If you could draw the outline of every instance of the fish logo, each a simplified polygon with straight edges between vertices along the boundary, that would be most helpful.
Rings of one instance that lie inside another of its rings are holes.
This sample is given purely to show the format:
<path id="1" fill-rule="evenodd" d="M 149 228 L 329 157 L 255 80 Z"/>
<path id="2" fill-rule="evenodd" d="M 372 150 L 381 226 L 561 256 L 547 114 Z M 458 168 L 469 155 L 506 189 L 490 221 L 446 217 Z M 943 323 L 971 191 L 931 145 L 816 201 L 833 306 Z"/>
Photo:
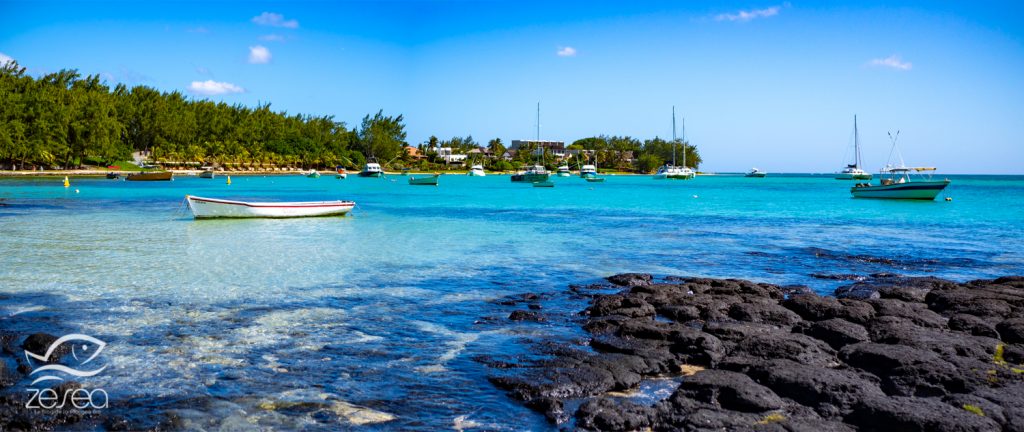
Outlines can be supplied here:
<path id="1" fill-rule="evenodd" d="M 49 364 L 54 353 L 65 343 L 70 343 L 70 352 L 73 358 L 80 363 L 75 366 L 80 368 L 94 360 L 105 348 L 106 343 L 91 336 L 80 334 L 68 334 L 57 339 L 48 347 L 45 353 L 41 355 L 25 350 L 26 358 L 31 365 L 33 359 L 47 364 L 34 369 L 29 375 L 43 374 L 30 383 L 34 385 L 44 381 L 64 381 L 58 376 L 50 374 L 55 373 L 62 373 L 79 378 L 90 377 L 94 376 L 106 369 L 107 365 L 91 370 L 81 370 L 57 363 Z"/>

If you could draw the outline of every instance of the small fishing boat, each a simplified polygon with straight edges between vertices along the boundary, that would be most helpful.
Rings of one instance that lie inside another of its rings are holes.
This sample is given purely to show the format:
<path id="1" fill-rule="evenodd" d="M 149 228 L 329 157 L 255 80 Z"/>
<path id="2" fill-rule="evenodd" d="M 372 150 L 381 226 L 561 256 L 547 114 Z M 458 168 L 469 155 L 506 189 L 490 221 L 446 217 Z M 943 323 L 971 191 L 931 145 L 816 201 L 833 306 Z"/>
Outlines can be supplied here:
<path id="1" fill-rule="evenodd" d="M 437 186 L 440 174 L 436 174 L 424 177 L 409 176 L 408 183 L 411 185 L 424 185 Z"/>
<path id="2" fill-rule="evenodd" d="M 486 174 L 482 165 L 480 164 L 476 164 L 471 166 L 471 168 L 467 174 L 469 176 L 478 176 L 482 177 L 487 175 Z"/>
<path id="3" fill-rule="evenodd" d="M 525 171 L 512 175 L 510 180 L 513 182 L 527 182 L 531 183 L 544 182 L 548 181 L 550 174 L 542 165 L 536 165 L 526 169 Z"/>
<path id="4" fill-rule="evenodd" d="M 859 144 L 859 135 L 857 125 L 857 118 L 855 114 L 854 119 L 854 129 L 853 133 L 854 137 L 854 164 L 848 164 L 841 172 L 837 173 L 834 178 L 837 180 L 872 180 L 872 174 L 867 172 L 860 168 L 861 164 L 861 154 Z"/>
<path id="5" fill-rule="evenodd" d="M 363 170 L 359 174 L 360 177 L 383 177 L 383 171 L 380 164 L 375 162 L 369 162 L 364 165 Z"/>
<path id="6" fill-rule="evenodd" d="M 173 173 L 169 172 L 142 172 L 138 173 L 130 174 L 125 178 L 128 181 L 171 181 L 173 178 Z"/>
<path id="7" fill-rule="evenodd" d="M 187 195 L 186 200 L 189 208 L 196 219 L 217 218 L 284 218 L 330 216 L 343 215 L 351 211 L 355 204 L 351 201 L 288 202 L 248 202 L 199 197 Z"/>
<path id="8" fill-rule="evenodd" d="M 209 179 L 213 179 L 215 178 L 215 174 L 213 170 L 211 169 L 206 169 L 201 172 L 198 177 L 200 178 Z"/>
<path id="9" fill-rule="evenodd" d="M 882 171 L 882 177 L 880 184 L 874 185 L 867 183 L 859 183 L 850 189 L 851 194 L 856 198 L 901 199 L 916 200 L 934 200 L 936 196 L 950 184 L 950 180 L 946 179 L 939 181 L 932 180 L 932 173 L 937 169 L 933 167 L 906 167 L 903 162 L 903 158 L 896 145 L 899 132 L 895 135 L 889 134 L 892 144 L 891 155 L 898 155 L 900 165 L 895 167 L 887 165 Z M 911 173 L 919 174 L 920 179 L 912 179 Z M 928 173 L 927 177 L 922 173 Z"/>
<path id="10" fill-rule="evenodd" d="M 883 175 L 888 174 L 889 178 L 883 178 L 880 184 L 860 183 L 851 188 L 851 194 L 856 198 L 902 199 L 919 200 L 934 200 L 938 194 L 950 184 L 950 180 L 932 181 L 929 176 L 926 180 L 914 180 L 910 177 L 911 172 L 917 173 L 936 170 L 932 167 L 898 167 L 883 170 Z"/>
<path id="11" fill-rule="evenodd" d="M 755 167 L 745 174 L 745 177 L 762 178 L 766 177 L 768 173 L 759 169 Z"/>
<path id="12" fill-rule="evenodd" d="M 676 148 L 679 141 L 676 138 L 675 110 L 673 105 L 672 114 L 672 164 L 665 164 L 658 169 L 653 178 L 656 180 L 663 180 L 667 179 L 676 180 L 687 180 L 695 178 L 695 172 L 686 166 L 685 133 L 685 118 L 683 122 L 683 140 L 684 145 L 683 154 L 683 162 L 682 166 L 676 166 Z"/>
<path id="13" fill-rule="evenodd" d="M 310 178 L 318 178 L 321 176 L 319 172 L 315 169 L 312 169 L 304 175 L 307 177 Z"/>
<path id="14" fill-rule="evenodd" d="M 604 178 L 594 177 L 588 177 L 584 179 L 588 182 L 604 182 L 605 180 Z"/>
<path id="15" fill-rule="evenodd" d="M 572 175 L 569 166 L 565 164 L 563 164 L 558 167 L 556 171 L 556 175 L 559 177 L 569 177 Z"/>
<path id="16" fill-rule="evenodd" d="M 113 172 L 109 172 L 106 174 L 106 178 L 109 179 L 119 179 L 120 177 L 119 173 Z"/>
<path id="17" fill-rule="evenodd" d="M 590 178 L 594 178 L 598 176 L 597 170 L 595 165 L 591 165 L 587 164 L 588 165 L 582 165 L 580 169 L 580 177 L 585 179 Z"/>
<path id="18" fill-rule="evenodd" d="M 337 171 L 335 178 L 338 179 L 346 179 L 347 177 L 347 170 L 343 168 L 338 168 Z"/>
<path id="19" fill-rule="evenodd" d="M 533 182 L 533 187 L 547 188 L 551 188 L 555 187 L 555 183 L 552 182 L 548 180 L 544 180 L 546 181 Z"/>

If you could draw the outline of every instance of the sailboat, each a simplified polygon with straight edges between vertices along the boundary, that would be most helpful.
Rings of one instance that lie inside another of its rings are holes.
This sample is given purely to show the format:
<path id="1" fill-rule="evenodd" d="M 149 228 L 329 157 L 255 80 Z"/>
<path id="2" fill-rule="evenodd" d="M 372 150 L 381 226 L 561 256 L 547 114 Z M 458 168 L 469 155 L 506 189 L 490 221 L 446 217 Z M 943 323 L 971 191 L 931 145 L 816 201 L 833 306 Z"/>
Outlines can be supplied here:
<path id="1" fill-rule="evenodd" d="M 685 118 L 683 121 L 683 139 L 684 143 L 683 158 L 683 166 L 676 166 L 676 148 L 677 144 L 675 122 L 675 110 L 673 105 L 672 114 L 672 123 L 673 127 L 672 140 L 673 157 L 671 165 L 667 164 L 660 167 L 653 178 L 657 180 L 669 179 L 682 180 L 687 180 L 695 177 L 695 172 L 686 166 L 686 162 L 685 157 L 686 153 L 685 146 Z"/>
<path id="2" fill-rule="evenodd" d="M 937 195 L 949 185 L 950 180 L 946 179 L 939 181 L 931 181 L 931 173 L 937 169 L 933 167 L 905 167 L 901 154 L 895 144 L 899 134 L 899 130 L 896 135 L 889 134 L 892 144 L 892 149 L 890 155 L 890 161 L 894 152 L 899 156 L 900 166 L 887 165 L 882 171 L 884 177 L 877 186 L 869 183 L 859 183 L 850 189 L 851 194 L 856 198 L 904 199 L 919 200 L 934 200 Z M 911 173 L 920 174 L 921 179 L 912 179 Z M 925 172 L 930 173 L 925 177 Z"/>
<path id="3" fill-rule="evenodd" d="M 854 163 L 848 165 L 840 172 L 836 174 L 835 179 L 840 180 L 871 180 L 873 175 L 861 169 L 861 154 L 859 146 L 859 135 L 857 125 L 857 118 L 855 114 L 854 119 Z"/>
<path id="4" fill-rule="evenodd" d="M 540 150 L 538 156 L 537 164 L 527 168 L 523 171 L 511 176 L 511 182 L 523 182 L 536 183 L 547 182 L 550 176 L 549 172 L 546 169 L 541 162 L 541 158 L 543 154 L 543 147 L 541 146 L 536 150 Z M 540 105 L 538 101 L 537 108 L 537 141 L 539 147 L 540 145 Z"/>

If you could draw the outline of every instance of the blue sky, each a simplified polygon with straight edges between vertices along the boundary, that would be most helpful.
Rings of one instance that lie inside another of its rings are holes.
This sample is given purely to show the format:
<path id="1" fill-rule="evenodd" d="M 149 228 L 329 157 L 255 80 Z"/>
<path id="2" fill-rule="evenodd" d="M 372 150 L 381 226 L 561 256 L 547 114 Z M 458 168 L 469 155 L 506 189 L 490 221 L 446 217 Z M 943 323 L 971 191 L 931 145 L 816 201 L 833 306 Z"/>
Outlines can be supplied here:
<path id="1" fill-rule="evenodd" d="M 1024 3 L 1016 2 L 726 2 L 588 2 L 420 1 L 349 2 L 0 2 L 0 60 L 13 57 L 35 75 L 71 68 L 115 82 L 180 91 L 194 97 L 251 105 L 268 101 L 275 110 L 334 116 L 352 127 L 367 113 L 405 114 L 409 143 L 470 134 L 481 143 L 498 136 L 505 141 L 535 136 L 536 102 L 541 102 L 541 138 L 569 141 L 599 134 L 670 137 L 672 105 L 686 122 L 686 137 L 701 150 L 706 171 L 743 171 L 755 166 L 771 172 L 832 172 L 841 167 L 850 141 L 853 114 L 858 114 L 866 169 L 876 172 L 889 156 L 888 130 L 901 130 L 900 146 L 908 164 L 937 166 L 945 173 L 1024 173 Z"/>

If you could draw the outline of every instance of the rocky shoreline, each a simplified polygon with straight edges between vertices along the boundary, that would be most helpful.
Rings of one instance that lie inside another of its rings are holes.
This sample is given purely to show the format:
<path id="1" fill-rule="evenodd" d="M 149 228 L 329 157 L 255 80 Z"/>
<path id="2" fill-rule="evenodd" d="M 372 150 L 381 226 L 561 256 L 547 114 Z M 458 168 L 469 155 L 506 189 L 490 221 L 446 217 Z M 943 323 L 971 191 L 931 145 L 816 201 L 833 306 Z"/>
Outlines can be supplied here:
<path id="1" fill-rule="evenodd" d="M 1024 279 L 1020 276 L 960 283 L 934 278 L 909 278 L 884 273 L 861 278 L 842 278 L 857 282 L 838 288 L 833 296 L 820 296 L 801 286 L 786 287 L 733 279 L 677 278 L 658 279 L 646 274 L 624 274 L 607 278 L 612 286 L 570 287 L 572 291 L 593 297 L 591 304 L 581 315 L 583 327 L 590 335 L 585 347 L 543 345 L 545 360 L 495 363 L 490 381 L 558 425 L 593 430 L 680 430 L 877 431 L 1024 431 Z M 660 379 L 677 380 L 667 398 L 645 403 L 630 395 L 643 383 Z M 531 310 L 513 312 L 513 319 L 544 318 Z M 613 286 L 619 293 L 602 293 Z"/>

